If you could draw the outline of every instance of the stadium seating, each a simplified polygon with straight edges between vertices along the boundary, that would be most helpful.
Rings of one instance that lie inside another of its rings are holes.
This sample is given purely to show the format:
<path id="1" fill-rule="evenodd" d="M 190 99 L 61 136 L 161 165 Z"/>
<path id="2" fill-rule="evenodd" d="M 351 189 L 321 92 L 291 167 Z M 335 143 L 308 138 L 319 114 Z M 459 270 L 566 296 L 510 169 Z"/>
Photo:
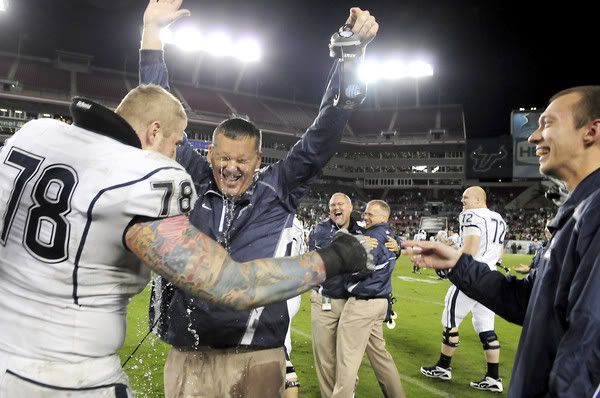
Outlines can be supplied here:
<path id="1" fill-rule="evenodd" d="M 303 131 L 309 126 L 311 125 L 317 112 L 316 108 L 310 108 L 306 106 L 302 106 L 295 104 L 273 100 L 263 100 L 264 104 L 277 114 L 278 118 L 294 132 Z"/>
<path id="2" fill-rule="evenodd" d="M 14 61 L 12 58 L 1 55 L 0 56 L 0 79 L 6 79 L 8 76 L 8 74 L 12 65 Z"/>
<path id="3" fill-rule="evenodd" d="M 14 80 L 17 80 L 24 89 L 38 92 L 42 90 L 52 91 L 54 93 L 59 93 L 66 95 L 71 92 L 70 73 L 65 71 L 54 68 L 52 64 L 44 62 L 22 59 L 19 61 Z"/>
<path id="4" fill-rule="evenodd" d="M 118 75 L 99 72 L 91 74 L 77 73 L 77 92 L 81 95 L 92 98 L 106 99 L 118 103 L 124 97 L 127 91 L 123 77 Z"/>
<path id="5" fill-rule="evenodd" d="M 255 122 L 259 127 L 276 128 L 281 129 L 281 127 L 286 125 L 277 116 L 263 105 L 259 98 L 249 96 L 230 93 L 224 93 L 223 96 L 232 106 L 235 110 L 236 114 L 248 115 L 251 121 Z"/>
<path id="6" fill-rule="evenodd" d="M 177 84 L 176 89 L 182 94 L 186 101 L 194 111 L 202 113 L 214 114 L 226 117 L 230 115 L 233 111 L 233 110 L 229 108 L 217 94 L 215 91 L 209 89 L 197 88 L 185 85 Z"/>

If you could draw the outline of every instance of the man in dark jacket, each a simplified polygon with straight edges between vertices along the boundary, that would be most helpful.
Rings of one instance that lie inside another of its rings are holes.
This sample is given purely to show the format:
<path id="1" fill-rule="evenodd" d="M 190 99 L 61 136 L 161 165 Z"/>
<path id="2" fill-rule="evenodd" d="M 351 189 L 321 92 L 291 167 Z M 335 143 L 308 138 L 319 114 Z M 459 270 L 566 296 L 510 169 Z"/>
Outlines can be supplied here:
<path id="1" fill-rule="evenodd" d="M 287 230 L 292 227 L 294 213 L 310 182 L 335 153 L 351 112 L 333 106 L 338 80 L 336 67 L 323 98 L 317 119 L 283 160 L 257 172 L 261 164 L 261 133 L 252 123 L 235 118 L 224 121 L 215 130 L 207 158 L 197 155 L 186 142 L 177 150 L 177 160 L 193 178 L 199 199 L 190 213 L 190 223 L 219 242 L 238 261 L 286 255 L 290 242 Z M 247 311 L 236 311 L 195 298 L 176 288 L 171 287 L 159 278 L 155 283 L 150 311 L 150 320 L 161 339 L 173 346 L 165 365 L 165 393 L 167 397 L 200 394 L 210 396 L 278 397 L 283 393 L 285 370 L 283 346 L 289 319 L 286 301 Z M 140 79 L 142 83 L 154 83 L 168 87 L 168 77 L 163 58 L 159 29 L 190 12 L 178 9 L 182 0 L 150 1 L 145 13 L 140 60 Z M 375 19 L 367 12 L 354 7 L 347 21 L 363 46 L 372 40 L 378 29 Z"/>
<path id="2" fill-rule="evenodd" d="M 388 249 L 385 245 L 389 237 L 395 236 L 389 224 L 390 207 L 384 200 L 373 200 L 368 203 L 363 216 L 367 236 L 377 239 L 378 245 L 373 251 L 375 271 L 368 273 L 356 273 L 347 278 L 346 289 L 350 296 L 346 302 L 339 320 L 337 335 L 337 361 L 335 383 L 332 398 L 353 398 L 355 382 L 364 353 L 366 352 L 377 379 L 385 397 L 404 398 L 404 393 L 394 360 L 386 349 L 383 331 L 383 324 L 388 311 L 388 299 L 392 292 L 391 277 L 396 261 L 396 254 Z"/>
<path id="3" fill-rule="evenodd" d="M 336 362 L 336 347 L 338 322 L 345 305 L 348 294 L 346 287 L 347 276 L 340 276 L 330 279 L 322 284 L 318 289 L 311 292 L 311 306 L 312 344 L 315 368 L 317 375 L 321 392 L 321 397 L 331 397 L 335 384 Z M 364 230 L 351 216 L 353 208 L 350 198 L 346 194 L 338 192 L 332 195 L 329 204 L 329 218 L 319 223 L 311 232 L 309 236 L 309 250 L 315 250 L 329 245 L 333 239 L 335 233 L 341 229 L 346 229 L 351 234 L 362 234 Z"/>
<path id="4" fill-rule="evenodd" d="M 472 257 L 436 243 L 405 242 L 405 253 L 421 266 L 450 270 L 447 276 L 460 290 L 488 307 L 507 320 L 523 326 L 507 397 L 597 397 L 600 380 L 600 255 L 600 86 L 581 86 L 561 91 L 553 97 L 540 118 L 538 128 L 529 138 L 530 143 L 535 144 L 542 174 L 558 178 L 565 183 L 570 194 L 548 226 L 552 236 L 536 268 L 525 278 L 520 280 L 491 270 L 484 264 L 474 261 Z"/>

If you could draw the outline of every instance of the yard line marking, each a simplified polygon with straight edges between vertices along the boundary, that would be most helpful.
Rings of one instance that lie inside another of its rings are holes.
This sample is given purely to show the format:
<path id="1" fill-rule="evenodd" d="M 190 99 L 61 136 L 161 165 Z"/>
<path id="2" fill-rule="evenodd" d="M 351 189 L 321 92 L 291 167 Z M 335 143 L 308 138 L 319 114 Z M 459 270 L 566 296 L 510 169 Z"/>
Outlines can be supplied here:
<path id="1" fill-rule="evenodd" d="M 295 327 L 292 327 L 292 332 L 301 336 L 308 339 L 312 339 L 312 336 L 303 331 L 302 330 Z"/>
<path id="2" fill-rule="evenodd" d="M 446 392 L 430 386 L 410 376 L 407 376 L 400 373 L 400 377 L 402 381 L 407 383 L 412 384 L 429 392 L 438 396 L 449 398 L 453 398 L 453 395 Z"/>
<path id="3" fill-rule="evenodd" d="M 429 392 L 437 396 L 448 398 L 453 398 L 453 396 L 444 391 L 437 389 L 426 384 L 413 377 L 401 374 L 400 375 L 401 380 L 407 383 L 411 384 Z M 292 332 L 301 336 L 307 339 L 311 339 L 312 336 L 300 329 L 292 326 Z M 365 362 L 365 366 L 367 361 L 364 357 L 362 362 Z"/>
<path id="4" fill-rule="evenodd" d="M 441 282 L 439 279 L 433 280 L 418 278 L 409 277 L 405 276 L 397 276 L 397 278 L 403 281 L 410 282 L 418 282 L 432 284 L 437 284 Z"/>
<path id="5" fill-rule="evenodd" d="M 442 302 L 432 300 L 424 299 L 419 297 L 402 295 L 394 295 L 397 299 L 413 301 L 416 301 L 430 304 L 442 306 L 446 305 Z"/>

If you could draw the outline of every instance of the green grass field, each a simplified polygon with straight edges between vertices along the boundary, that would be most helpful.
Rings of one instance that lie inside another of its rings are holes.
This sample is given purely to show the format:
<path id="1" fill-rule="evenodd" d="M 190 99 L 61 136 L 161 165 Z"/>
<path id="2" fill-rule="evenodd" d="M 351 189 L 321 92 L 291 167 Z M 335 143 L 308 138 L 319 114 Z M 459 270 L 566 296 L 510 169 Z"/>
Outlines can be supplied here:
<path id="1" fill-rule="evenodd" d="M 424 270 L 422 275 L 413 274 L 408 258 L 399 258 L 393 277 L 393 289 L 397 302 L 394 307 L 398 316 L 395 329 L 391 330 L 384 327 L 388 350 L 395 359 L 406 392 L 409 397 L 481 397 L 506 395 L 475 391 L 469 387 L 468 382 L 482 377 L 486 369 L 482 348 L 478 336 L 473 330 L 470 315 L 462 324 L 460 330 L 461 344 L 453 359 L 453 378 L 450 382 L 434 379 L 429 379 L 421 375 L 419 369 L 423 365 L 430 366 L 436 362 L 439 356 L 442 327 L 440 321 L 444 297 L 450 282 L 438 280 L 433 270 Z M 158 398 L 163 396 L 162 370 L 168 347 L 151 334 L 126 366 L 126 371 L 138 397 Z M 301 309 L 292 322 L 292 338 L 293 346 L 292 359 L 301 383 L 300 397 L 319 397 L 319 390 L 315 372 L 311 348 L 310 311 L 309 297 L 305 294 L 302 300 Z M 123 360 L 130 354 L 147 331 L 148 288 L 143 293 L 135 297 L 129 305 L 127 338 L 120 355 Z M 502 345 L 500 371 L 506 391 L 521 328 L 496 317 L 496 330 Z M 381 392 L 368 361 L 365 356 L 359 374 L 359 382 L 356 393 L 357 398 L 382 397 Z M 530 262 L 531 256 L 506 254 L 502 263 L 510 268 L 517 264 Z"/>

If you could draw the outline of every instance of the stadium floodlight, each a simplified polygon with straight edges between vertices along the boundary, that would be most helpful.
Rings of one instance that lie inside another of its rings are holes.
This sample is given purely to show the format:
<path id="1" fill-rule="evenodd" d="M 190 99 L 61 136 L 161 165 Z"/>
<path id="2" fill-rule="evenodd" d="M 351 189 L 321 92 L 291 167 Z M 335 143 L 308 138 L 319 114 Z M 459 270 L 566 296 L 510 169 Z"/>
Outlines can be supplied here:
<path id="1" fill-rule="evenodd" d="M 8 9 L 8 0 L 0 0 L 0 12 L 6 12 Z"/>
<path id="2" fill-rule="evenodd" d="M 222 56 L 234 57 L 246 63 L 259 61 L 263 55 L 260 46 L 256 40 L 248 37 L 241 38 L 235 44 L 230 36 L 225 32 L 221 31 L 217 31 L 207 36 L 202 35 L 199 31 L 192 27 L 184 27 L 174 32 L 168 28 L 163 28 L 160 33 L 161 40 L 166 44 L 174 45 L 187 52 L 193 52 L 202 51 L 217 57 L 224 57 Z"/>
<path id="3" fill-rule="evenodd" d="M 411 62 L 408 66 L 409 75 L 414 78 L 433 76 L 433 69 L 432 65 L 423 61 L 418 60 Z"/>
<path id="4" fill-rule="evenodd" d="M 366 83 L 370 83 L 378 80 L 378 76 L 380 75 L 380 65 L 376 61 L 367 59 L 367 60 L 363 61 L 359 67 L 358 74 L 359 72 L 359 78 Z"/>
<path id="5" fill-rule="evenodd" d="M 169 27 L 166 27 L 161 29 L 160 34 L 160 38 L 163 43 L 172 44 L 174 44 L 175 37 L 173 33 Z"/>
<path id="6" fill-rule="evenodd" d="M 408 62 L 396 59 L 380 62 L 372 60 L 365 60 L 362 64 L 359 70 L 360 78 L 364 81 L 369 82 L 373 82 L 381 80 L 398 80 L 408 78 L 417 79 L 429 76 L 433 76 L 433 65 L 420 60 L 416 60 Z"/>
<path id="7" fill-rule="evenodd" d="M 208 36 L 205 45 L 203 49 L 212 55 L 217 57 L 230 56 L 234 55 L 233 45 L 231 37 L 227 33 L 219 31 L 213 33 Z"/>
<path id="8" fill-rule="evenodd" d="M 262 52 L 260 47 L 257 41 L 251 38 L 245 38 L 238 41 L 234 47 L 234 53 L 233 55 L 241 61 L 247 63 L 256 62 L 260 60 L 262 56 Z"/>
<path id="9" fill-rule="evenodd" d="M 183 28 L 176 32 L 173 43 L 178 47 L 184 51 L 189 52 L 193 52 L 200 51 L 203 47 L 203 40 L 202 36 L 199 31 L 194 28 Z"/>
<path id="10" fill-rule="evenodd" d="M 399 60 L 391 60 L 381 65 L 381 69 L 380 74 L 381 74 L 381 78 L 389 80 L 397 80 L 402 79 L 407 77 L 408 75 L 407 69 L 405 63 Z"/>

